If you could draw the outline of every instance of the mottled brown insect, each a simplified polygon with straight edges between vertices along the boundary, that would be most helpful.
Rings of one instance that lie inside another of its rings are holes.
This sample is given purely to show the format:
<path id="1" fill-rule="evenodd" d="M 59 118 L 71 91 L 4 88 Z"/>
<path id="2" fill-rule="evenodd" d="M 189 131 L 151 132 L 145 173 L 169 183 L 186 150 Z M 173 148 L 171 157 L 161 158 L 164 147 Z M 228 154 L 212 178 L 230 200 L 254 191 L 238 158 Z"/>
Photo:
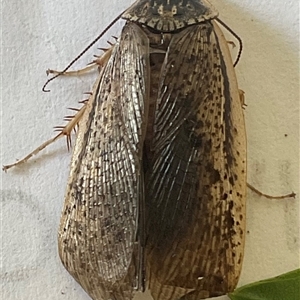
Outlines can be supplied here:
<path id="1" fill-rule="evenodd" d="M 122 15 L 126 22 L 120 37 L 112 48 L 103 66 L 88 103 L 80 112 L 79 130 L 73 155 L 58 239 L 60 257 L 65 267 L 93 299 L 115 300 L 132 299 L 135 291 L 148 287 L 154 300 L 193 300 L 222 295 L 233 290 L 237 284 L 241 270 L 243 258 L 245 218 L 246 178 L 246 140 L 243 112 L 233 64 L 226 41 L 216 22 L 218 13 L 207 0 L 141 0 L 136 2 Z"/>

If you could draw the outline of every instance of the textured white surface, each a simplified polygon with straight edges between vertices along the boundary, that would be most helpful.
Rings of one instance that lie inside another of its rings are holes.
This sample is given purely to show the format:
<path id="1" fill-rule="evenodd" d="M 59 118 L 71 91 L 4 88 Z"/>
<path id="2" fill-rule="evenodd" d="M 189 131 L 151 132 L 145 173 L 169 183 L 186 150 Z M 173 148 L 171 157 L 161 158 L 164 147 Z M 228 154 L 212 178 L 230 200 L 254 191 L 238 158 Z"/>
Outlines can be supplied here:
<path id="1" fill-rule="evenodd" d="M 17 158 L 21 158 L 31 150 L 52 136 L 52 126 L 63 124 L 62 119 L 67 113 L 67 107 L 76 107 L 78 101 L 84 99 L 83 92 L 89 91 L 93 82 L 93 76 L 58 79 L 50 84 L 51 93 L 42 93 L 41 88 L 47 78 L 44 71 L 48 68 L 63 68 L 98 34 L 108 25 L 111 20 L 133 2 L 129 0 L 43 1 L 9 1 L 1 0 L 2 39 L 1 90 L 2 117 L 1 164 L 11 163 Z M 246 0 L 214 0 L 213 3 L 219 11 L 222 19 L 241 36 L 244 42 L 244 52 L 237 69 L 239 84 L 246 94 L 247 107 L 245 112 L 248 138 L 248 181 L 264 192 L 271 194 L 284 194 L 293 191 L 299 194 L 299 16 L 299 0 L 276 1 Z M 66 150 L 65 141 L 61 140 L 23 166 L 2 174 L 1 199 L 1 260 L 0 287 L 1 299 L 11 300 L 32 299 L 62 299 L 83 300 L 89 298 L 64 269 L 58 257 L 56 236 L 68 173 L 70 154 Z M 278 201 L 261 198 L 248 189 L 247 218 L 247 236 L 244 265 L 240 285 L 279 274 L 299 267 L 299 198 Z M 95 48 L 82 58 L 76 67 L 85 65 L 98 52 Z M 147 295 L 140 295 L 135 299 L 152 299 Z M 225 296 L 218 299 L 229 299 Z"/>

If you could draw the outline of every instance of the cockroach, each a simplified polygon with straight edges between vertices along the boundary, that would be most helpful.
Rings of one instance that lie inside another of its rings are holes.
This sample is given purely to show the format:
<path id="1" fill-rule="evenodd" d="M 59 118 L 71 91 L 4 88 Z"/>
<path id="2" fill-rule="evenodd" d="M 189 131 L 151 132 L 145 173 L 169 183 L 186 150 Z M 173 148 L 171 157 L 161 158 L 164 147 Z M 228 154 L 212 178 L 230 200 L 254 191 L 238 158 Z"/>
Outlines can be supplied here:
<path id="1" fill-rule="evenodd" d="M 234 290 L 240 276 L 244 252 L 246 183 L 246 139 L 243 107 L 232 60 L 226 40 L 218 24 L 225 25 L 218 18 L 218 12 L 207 0 L 138 0 L 121 15 L 126 21 L 120 36 L 107 53 L 98 77 L 88 101 L 71 122 L 59 135 L 26 157 L 23 162 L 61 135 L 68 135 L 77 123 L 79 128 L 71 164 L 71 168 L 58 235 L 59 255 L 65 267 L 92 299 L 114 300 L 131 299 L 136 291 L 143 291 L 147 286 L 155 300 L 193 300 L 222 295 Z"/>

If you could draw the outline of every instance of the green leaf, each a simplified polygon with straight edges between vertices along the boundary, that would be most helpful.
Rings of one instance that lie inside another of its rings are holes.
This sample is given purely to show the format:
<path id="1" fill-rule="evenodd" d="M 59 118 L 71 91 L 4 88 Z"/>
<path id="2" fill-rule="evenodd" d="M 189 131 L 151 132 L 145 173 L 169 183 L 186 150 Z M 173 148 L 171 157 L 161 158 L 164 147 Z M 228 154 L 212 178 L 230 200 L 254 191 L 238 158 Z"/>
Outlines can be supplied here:
<path id="1" fill-rule="evenodd" d="M 233 292 L 228 295 L 231 300 L 300 300 L 300 269 L 295 270 L 276 277 L 260 281 L 247 285 L 241 287 L 237 289 Z"/>

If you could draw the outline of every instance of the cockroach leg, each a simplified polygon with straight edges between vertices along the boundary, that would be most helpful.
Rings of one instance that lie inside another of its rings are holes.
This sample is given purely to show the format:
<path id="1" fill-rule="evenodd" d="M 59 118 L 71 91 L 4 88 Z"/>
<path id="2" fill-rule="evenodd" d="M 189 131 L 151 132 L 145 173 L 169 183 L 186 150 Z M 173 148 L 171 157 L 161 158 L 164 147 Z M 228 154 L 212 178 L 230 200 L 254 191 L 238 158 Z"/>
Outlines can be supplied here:
<path id="1" fill-rule="evenodd" d="M 69 119 L 68 117 L 69 121 L 65 126 L 59 127 L 55 127 L 56 129 L 60 131 L 56 136 L 48 140 L 35 149 L 26 156 L 20 160 L 12 164 L 6 165 L 3 166 L 3 171 L 7 171 L 9 169 L 13 167 L 19 166 L 27 161 L 33 156 L 37 154 L 48 146 L 53 143 L 60 138 L 66 135 L 68 151 L 70 149 L 71 145 L 71 133 L 73 129 L 74 131 L 77 124 L 78 126 L 78 123 L 83 115 L 84 111 L 85 111 L 86 105 L 83 105 L 76 113 L 75 115 L 70 118 Z"/>

